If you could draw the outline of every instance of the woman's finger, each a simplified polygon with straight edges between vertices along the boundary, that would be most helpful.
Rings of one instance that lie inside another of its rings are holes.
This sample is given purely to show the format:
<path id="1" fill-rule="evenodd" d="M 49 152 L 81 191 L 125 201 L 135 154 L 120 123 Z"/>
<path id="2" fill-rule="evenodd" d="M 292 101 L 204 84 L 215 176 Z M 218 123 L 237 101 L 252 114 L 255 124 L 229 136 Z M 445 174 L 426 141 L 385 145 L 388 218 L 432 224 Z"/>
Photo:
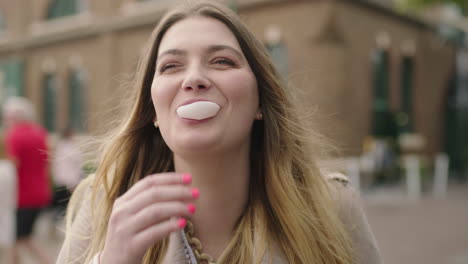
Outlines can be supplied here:
<path id="1" fill-rule="evenodd" d="M 192 180 L 191 174 L 183 173 L 167 172 L 169 173 L 160 173 L 147 176 L 140 180 L 136 183 L 126 192 L 121 196 L 122 199 L 127 200 L 131 199 L 139 193 L 145 190 L 154 186 L 162 185 L 185 184 L 190 184 Z"/>
<path id="2" fill-rule="evenodd" d="M 141 210 L 145 210 L 147 206 L 157 203 L 169 201 L 176 201 L 189 202 L 193 201 L 198 198 L 199 194 L 199 189 L 181 185 L 166 185 L 164 186 L 153 186 L 150 188 L 144 190 L 131 199 L 126 201 L 120 205 L 121 209 L 128 213 L 129 215 L 138 213 Z"/>
<path id="3" fill-rule="evenodd" d="M 174 217 L 179 218 L 181 217 L 188 218 L 195 212 L 196 208 L 194 204 L 188 203 L 188 204 L 180 202 L 174 201 L 166 202 L 154 204 L 142 210 L 128 219 L 125 225 L 129 232 L 135 234 L 141 231 L 150 227 L 150 226 L 159 224 L 169 219 Z"/>
<path id="4" fill-rule="evenodd" d="M 173 232 L 180 230 L 184 228 L 186 224 L 186 220 L 183 218 L 172 218 L 156 225 L 153 225 L 143 230 L 138 233 L 133 237 L 131 242 L 135 248 L 148 248 L 152 246 L 155 242 L 163 239 Z"/>

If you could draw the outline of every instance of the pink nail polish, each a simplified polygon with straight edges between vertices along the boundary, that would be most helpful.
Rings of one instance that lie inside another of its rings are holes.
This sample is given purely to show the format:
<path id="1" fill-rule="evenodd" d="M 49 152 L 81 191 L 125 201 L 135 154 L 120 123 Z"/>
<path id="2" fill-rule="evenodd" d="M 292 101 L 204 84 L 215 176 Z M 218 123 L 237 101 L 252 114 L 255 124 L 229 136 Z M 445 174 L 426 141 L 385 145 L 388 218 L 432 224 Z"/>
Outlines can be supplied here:
<path id="1" fill-rule="evenodd" d="M 200 194 L 198 189 L 196 188 L 192 188 L 192 194 L 193 198 L 198 198 Z"/>
<path id="2" fill-rule="evenodd" d="M 186 225 L 186 220 L 183 218 L 182 218 L 178 220 L 178 224 L 179 228 L 184 228 Z"/>
<path id="3" fill-rule="evenodd" d="M 182 175 L 182 182 L 185 184 L 190 184 L 192 182 L 192 178 L 190 174 L 186 173 Z"/>
<path id="4" fill-rule="evenodd" d="M 196 209 L 195 205 L 191 204 L 188 204 L 187 207 L 188 211 L 192 214 L 194 214 L 196 210 Z"/>

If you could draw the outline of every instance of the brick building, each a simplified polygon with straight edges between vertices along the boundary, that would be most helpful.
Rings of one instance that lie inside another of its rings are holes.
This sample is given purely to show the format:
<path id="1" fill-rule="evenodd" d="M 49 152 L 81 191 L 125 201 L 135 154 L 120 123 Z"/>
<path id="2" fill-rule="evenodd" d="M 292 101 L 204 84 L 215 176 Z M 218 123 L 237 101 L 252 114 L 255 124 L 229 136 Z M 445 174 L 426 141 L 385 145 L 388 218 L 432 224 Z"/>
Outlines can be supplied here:
<path id="1" fill-rule="evenodd" d="M 445 113 L 448 83 L 453 73 L 454 48 L 437 35 L 432 27 L 417 20 L 398 14 L 383 6 L 366 1 L 324 0 L 225 0 L 232 5 L 236 1 L 236 9 L 257 36 L 265 42 L 278 66 L 305 107 L 318 115 L 314 120 L 321 131 L 332 137 L 343 149 L 345 153 L 359 153 L 366 136 L 375 132 L 373 127 L 375 112 L 382 111 L 400 112 L 403 128 L 423 135 L 427 142 L 427 154 L 443 150 Z M 125 94 L 125 86 L 121 84 L 132 74 L 147 38 L 166 8 L 178 1 L 160 0 L 30 0 L 16 1 L 0 0 L 0 100 L 15 94 L 24 95 L 36 103 L 38 118 L 51 132 L 57 132 L 70 123 L 79 130 L 92 134 L 100 130 L 114 108 Z"/>

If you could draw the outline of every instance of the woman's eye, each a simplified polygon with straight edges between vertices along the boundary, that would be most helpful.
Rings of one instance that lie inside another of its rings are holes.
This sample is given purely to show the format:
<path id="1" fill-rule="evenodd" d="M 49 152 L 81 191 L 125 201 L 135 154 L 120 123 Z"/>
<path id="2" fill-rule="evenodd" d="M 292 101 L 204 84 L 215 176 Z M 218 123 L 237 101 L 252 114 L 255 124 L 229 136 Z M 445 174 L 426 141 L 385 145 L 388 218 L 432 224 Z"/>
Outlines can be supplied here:
<path id="1" fill-rule="evenodd" d="M 177 66 L 177 64 L 173 63 L 170 63 L 163 65 L 160 69 L 159 71 L 162 73 L 169 69 L 173 68 Z"/>
<path id="2" fill-rule="evenodd" d="M 234 62 L 228 59 L 224 58 L 218 58 L 220 59 L 215 59 L 214 62 L 215 64 L 219 64 L 226 65 L 234 66 L 235 64 Z"/>

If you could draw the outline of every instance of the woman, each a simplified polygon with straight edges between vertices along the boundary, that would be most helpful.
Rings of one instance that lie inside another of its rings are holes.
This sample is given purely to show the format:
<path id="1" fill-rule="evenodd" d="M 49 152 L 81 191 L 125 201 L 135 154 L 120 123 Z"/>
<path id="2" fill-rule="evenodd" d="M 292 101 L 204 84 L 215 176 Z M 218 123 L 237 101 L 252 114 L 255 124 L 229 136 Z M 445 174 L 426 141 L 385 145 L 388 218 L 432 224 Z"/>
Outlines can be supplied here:
<path id="1" fill-rule="evenodd" d="M 59 263 L 147 263 L 380 263 L 376 246 L 361 210 L 343 181 L 327 180 L 314 163 L 316 146 L 310 144 L 311 132 L 301 124 L 278 73 L 274 68 L 264 48 L 229 9 L 213 3 L 196 2 L 176 8 L 165 16 L 152 34 L 147 53 L 139 65 L 135 83 L 136 99 L 128 119 L 105 146 L 96 174 L 81 183 L 72 199 L 72 206 L 79 208 L 69 215 L 71 226 L 59 258 Z"/>
<path id="2" fill-rule="evenodd" d="M 72 129 L 70 125 L 66 127 L 63 132 L 60 139 L 55 143 L 54 154 L 56 157 L 51 164 L 52 177 L 54 185 L 53 205 L 55 216 L 56 218 L 61 219 L 63 216 L 72 192 L 84 176 L 84 173 L 82 168 L 83 162 L 82 154 Z"/>
<path id="3" fill-rule="evenodd" d="M 13 264 L 20 263 L 20 247 L 28 249 L 39 263 L 46 264 L 53 262 L 44 248 L 34 238 L 34 227 L 41 213 L 50 204 L 51 196 L 50 182 L 48 176 L 47 131 L 34 121 L 35 113 L 33 105 L 28 99 L 21 97 L 9 97 L 3 106 L 2 113 L 6 130 L 4 142 L 8 159 L 13 162 L 16 171 L 17 181 L 16 224 L 16 231 L 15 242 L 10 251 Z"/>
<path id="4" fill-rule="evenodd" d="M 1 252 L 6 252 L 6 249 L 10 249 L 13 245 L 15 241 L 15 232 L 16 228 L 15 221 L 17 196 L 16 198 L 17 179 L 16 170 L 13 163 L 9 160 L 7 158 L 6 150 L 4 144 L 4 139 L 2 134 L 0 134 L 0 225 L 2 228 L 0 229 L 0 255 L 4 255 L 0 259 L 4 259 L 2 263 L 12 263 L 11 256 L 8 254 L 13 252 L 7 252 L 7 254 L 1 254 Z"/>

